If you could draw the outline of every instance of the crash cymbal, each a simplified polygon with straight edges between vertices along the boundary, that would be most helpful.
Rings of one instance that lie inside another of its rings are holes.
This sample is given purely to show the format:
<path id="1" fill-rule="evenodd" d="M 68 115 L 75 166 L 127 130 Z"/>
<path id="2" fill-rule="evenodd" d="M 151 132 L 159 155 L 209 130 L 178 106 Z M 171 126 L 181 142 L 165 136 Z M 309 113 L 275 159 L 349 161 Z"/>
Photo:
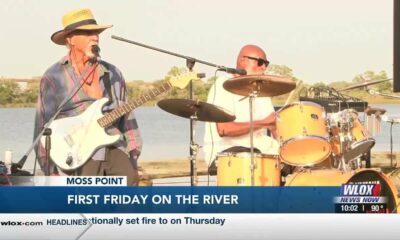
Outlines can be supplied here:
<path id="1" fill-rule="evenodd" d="M 172 114 L 189 119 L 193 116 L 197 115 L 197 120 L 201 121 L 212 122 L 230 122 L 235 120 L 237 118 L 226 110 L 218 106 L 204 102 L 185 99 L 165 99 L 158 102 L 157 105 L 162 109 Z"/>
<path id="2" fill-rule="evenodd" d="M 258 90 L 257 96 L 262 97 L 269 97 L 281 95 L 289 92 L 296 87 L 296 83 L 293 81 L 286 78 L 277 76 L 269 75 L 244 75 L 246 76 L 241 76 L 230 79 L 224 82 L 223 87 L 228 91 L 235 94 L 243 96 L 248 96 L 255 91 Z"/>
<path id="3" fill-rule="evenodd" d="M 383 80 L 376 80 L 362 83 L 356 84 L 353 85 L 339 90 L 340 91 L 344 91 L 353 89 L 358 88 L 359 88 L 371 85 L 376 84 L 387 81 L 391 80 L 393 79 L 387 79 Z"/>

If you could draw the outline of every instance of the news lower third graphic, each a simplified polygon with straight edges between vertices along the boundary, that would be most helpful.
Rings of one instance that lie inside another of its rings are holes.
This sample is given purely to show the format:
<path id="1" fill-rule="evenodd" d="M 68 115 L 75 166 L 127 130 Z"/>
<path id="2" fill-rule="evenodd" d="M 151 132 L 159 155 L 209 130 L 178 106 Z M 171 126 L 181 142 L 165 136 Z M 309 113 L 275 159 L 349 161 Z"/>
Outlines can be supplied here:
<path id="1" fill-rule="evenodd" d="M 14 186 L 3 188 L 0 192 L 0 198 L 4 201 L 0 206 L 0 213 L 333 213 L 335 209 L 331 199 L 340 194 L 340 187 L 223 187 L 126 187 L 126 177 L 60 177 L 37 178 L 33 180 L 35 186 L 28 187 Z M 30 196 L 30 201 L 26 201 L 23 196 Z"/>
<path id="2" fill-rule="evenodd" d="M 334 198 L 335 208 L 335 213 L 389 213 L 390 211 L 387 205 L 387 197 L 381 195 L 381 183 L 367 183 L 365 184 L 343 184 L 341 188 L 341 196 L 339 196 Z"/>

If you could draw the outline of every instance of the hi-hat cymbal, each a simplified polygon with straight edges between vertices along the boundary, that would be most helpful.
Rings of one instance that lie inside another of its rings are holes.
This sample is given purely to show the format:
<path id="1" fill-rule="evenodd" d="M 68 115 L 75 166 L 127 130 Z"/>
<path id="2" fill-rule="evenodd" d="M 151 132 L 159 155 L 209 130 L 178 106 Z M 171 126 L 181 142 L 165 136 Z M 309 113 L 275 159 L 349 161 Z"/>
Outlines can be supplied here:
<path id="1" fill-rule="evenodd" d="M 243 96 L 250 96 L 253 92 L 257 91 L 257 96 L 262 97 L 269 97 L 281 95 L 289 92 L 296 87 L 296 83 L 293 81 L 286 78 L 277 76 L 269 75 L 244 75 L 246 76 L 241 76 L 230 79 L 224 82 L 223 87 L 228 91 L 235 94 Z"/>
<path id="2" fill-rule="evenodd" d="M 340 91 L 344 91 L 353 89 L 367 86 L 371 85 L 376 84 L 387 81 L 391 80 L 393 79 L 385 79 L 383 80 L 376 80 L 362 83 L 356 84 L 353 85 L 339 90 Z"/>
<path id="3" fill-rule="evenodd" d="M 197 116 L 197 120 L 201 121 L 212 122 L 230 122 L 235 120 L 237 118 L 226 110 L 218 106 L 204 102 L 185 99 L 165 99 L 158 102 L 157 105 L 162 109 L 172 114 L 189 119 L 194 116 Z"/>

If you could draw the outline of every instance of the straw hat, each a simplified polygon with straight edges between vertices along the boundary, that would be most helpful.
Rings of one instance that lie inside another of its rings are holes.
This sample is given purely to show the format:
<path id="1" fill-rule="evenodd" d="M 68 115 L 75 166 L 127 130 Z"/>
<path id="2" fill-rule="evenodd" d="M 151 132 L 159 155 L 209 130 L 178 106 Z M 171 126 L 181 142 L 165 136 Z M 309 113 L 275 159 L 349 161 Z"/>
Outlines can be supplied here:
<path id="1" fill-rule="evenodd" d="M 66 38 L 68 34 L 75 30 L 98 30 L 100 33 L 106 29 L 112 27 L 112 25 L 98 25 L 90 9 L 78 9 L 80 10 L 75 10 L 68 13 L 63 16 L 62 21 L 64 29 L 56 32 L 52 34 L 51 39 L 54 43 L 61 45 L 66 45 Z"/>

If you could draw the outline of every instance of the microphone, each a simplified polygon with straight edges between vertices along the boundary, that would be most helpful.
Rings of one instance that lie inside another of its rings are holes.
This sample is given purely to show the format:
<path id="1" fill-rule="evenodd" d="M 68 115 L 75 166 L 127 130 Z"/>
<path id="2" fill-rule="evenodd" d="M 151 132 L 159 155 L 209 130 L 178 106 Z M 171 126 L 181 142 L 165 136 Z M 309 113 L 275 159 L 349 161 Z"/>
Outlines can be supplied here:
<path id="1" fill-rule="evenodd" d="M 246 70 L 242 69 L 230 68 L 224 67 L 220 67 L 218 70 L 224 71 L 228 73 L 234 74 L 245 75 L 247 74 Z"/>
<path id="2" fill-rule="evenodd" d="M 394 124 L 394 123 L 399 124 L 400 122 L 400 118 L 389 118 L 388 116 L 384 115 L 380 117 L 382 118 L 381 119 L 386 122 L 388 122 Z"/>
<path id="3" fill-rule="evenodd" d="M 93 62 L 99 62 L 100 60 L 100 49 L 98 45 L 92 45 L 91 50 L 91 51 L 94 55 Z"/>

